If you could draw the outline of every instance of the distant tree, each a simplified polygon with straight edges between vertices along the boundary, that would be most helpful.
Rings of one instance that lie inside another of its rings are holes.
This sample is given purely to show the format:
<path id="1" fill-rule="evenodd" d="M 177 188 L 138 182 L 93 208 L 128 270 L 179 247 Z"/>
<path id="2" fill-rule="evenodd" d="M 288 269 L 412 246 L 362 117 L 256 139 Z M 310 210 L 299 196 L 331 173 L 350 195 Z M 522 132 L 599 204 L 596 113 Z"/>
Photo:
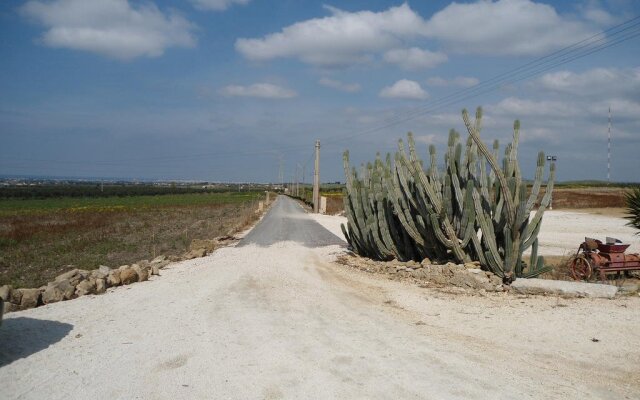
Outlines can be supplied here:
<path id="1" fill-rule="evenodd" d="M 625 194 L 627 207 L 627 214 L 630 214 L 624 218 L 630 221 L 625 225 L 633 227 L 640 230 L 640 187 L 636 187 Z M 640 232 L 636 233 L 640 235 Z"/>

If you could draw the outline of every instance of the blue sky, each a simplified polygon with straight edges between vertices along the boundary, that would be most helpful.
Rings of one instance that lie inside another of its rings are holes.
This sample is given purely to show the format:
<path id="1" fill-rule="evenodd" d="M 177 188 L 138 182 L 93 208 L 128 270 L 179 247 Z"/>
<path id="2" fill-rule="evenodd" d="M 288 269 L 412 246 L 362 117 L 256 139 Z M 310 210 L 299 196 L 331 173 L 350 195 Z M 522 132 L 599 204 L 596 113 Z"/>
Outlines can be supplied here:
<path id="1" fill-rule="evenodd" d="M 640 181 L 640 52 L 639 19 L 596 38 L 582 52 L 593 49 L 594 53 L 552 68 L 506 73 L 608 29 L 640 15 L 640 3 L 632 0 L 535 2 L 527 0 L 478 1 L 453 3 L 444 1 L 345 1 L 341 2 L 238 0 L 133 1 L 119 0 L 29 0 L 0 3 L 0 174 L 169 179 L 199 179 L 215 181 L 278 181 L 279 160 L 283 159 L 285 180 L 290 180 L 298 165 L 306 165 L 306 181 L 310 182 L 314 141 L 320 139 L 322 181 L 343 180 L 341 153 L 348 148 L 355 164 L 372 160 L 377 152 L 394 152 L 397 140 L 411 130 L 416 135 L 423 157 L 432 142 L 443 153 L 449 128 L 464 131 L 460 110 L 485 107 L 484 139 L 508 142 L 514 118 L 522 122 L 520 158 L 524 176 L 531 177 L 538 149 L 558 156 L 558 179 L 606 179 L 607 108 L 612 106 L 612 181 Z M 489 80 L 497 76 L 505 78 L 493 86 Z M 617 46 L 598 48 L 624 38 Z"/>

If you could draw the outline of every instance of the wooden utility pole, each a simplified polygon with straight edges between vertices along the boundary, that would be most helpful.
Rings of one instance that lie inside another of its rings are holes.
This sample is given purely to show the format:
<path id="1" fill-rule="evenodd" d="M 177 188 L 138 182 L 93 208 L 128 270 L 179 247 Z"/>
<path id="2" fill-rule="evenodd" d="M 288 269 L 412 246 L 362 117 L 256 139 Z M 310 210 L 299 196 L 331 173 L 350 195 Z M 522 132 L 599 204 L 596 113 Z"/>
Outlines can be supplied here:
<path id="1" fill-rule="evenodd" d="M 611 108 L 609 105 L 608 120 L 608 144 L 607 151 L 608 149 L 607 158 L 607 183 L 610 184 L 611 158 Z"/>
<path id="2" fill-rule="evenodd" d="M 320 183 L 319 174 L 319 169 L 320 147 L 320 141 L 316 139 L 315 148 L 315 166 L 314 171 L 313 194 L 313 212 L 318 214 L 319 210 L 320 197 L 319 188 L 319 181 Z"/>
<path id="3" fill-rule="evenodd" d="M 300 197 L 300 167 L 301 167 L 299 163 L 297 163 L 296 174 L 296 196 L 299 197 Z"/>

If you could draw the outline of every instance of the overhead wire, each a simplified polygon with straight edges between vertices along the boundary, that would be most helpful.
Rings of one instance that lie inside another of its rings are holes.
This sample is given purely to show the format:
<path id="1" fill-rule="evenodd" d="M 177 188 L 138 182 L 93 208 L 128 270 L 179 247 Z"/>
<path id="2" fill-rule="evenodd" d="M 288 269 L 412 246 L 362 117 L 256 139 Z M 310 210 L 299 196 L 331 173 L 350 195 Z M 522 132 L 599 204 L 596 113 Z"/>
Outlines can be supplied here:
<path id="1" fill-rule="evenodd" d="M 606 49 L 632 39 L 640 35 L 640 15 L 639 15 L 588 37 L 584 39 L 485 80 L 471 87 L 459 90 L 426 103 L 419 107 L 399 113 L 382 121 L 379 125 L 355 132 L 322 137 L 323 146 L 332 145 L 367 134 L 383 130 L 431 113 L 465 100 L 477 97 L 495 90 L 507 84 L 517 83 L 543 73 L 557 67 Z M 146 165 L 154 166 L 159 161 L 167 162 L 188 160 L 189 161 L 212 157 L 221 158 L 275 154 L 306 149 L 309 145 L 303 144 L 263 150 L 239 152 L 227 151 L 196 153 L 192 154 L 111 160 L 85 161 L 36 159 L 25 159 L 8 156 L 4 158 L 13 158 L 19 161 L 78 165 L 118 166 L 128 163 L 141 166 L 140 161 L 151 163 Z M 314 152 L 304 164 L 305 168 L 314 156 Z M 0 164 L 8 165 L 4 162 Z"/>
<path id="2" fill-rule="evenodd" d="M 411 110 L 386 120 L 381 125 L 346 135 L 337 135 L 323 140 L 325 144 L 343 141 L 391 127 L 414 119 L 419 116 L 434 112 L 454 104 L 495 90 L 505 84 L 513 84 L 540 74 L 556 67 L 584 57 L 634 38 L 640 35 L 640 21 L 617 31 L 607 38 L 601 38 L 591 44 L 586 41 L 601 35 L 605 32 L 617 29 L 633 21 L 639 20 L 640 16 L 631 19 L 574 44 L 501 74 L 495 76 L 472 87 L 458 91 L 430 102 L 420 108 Z M 591 48 L 568 57 L 567 55 L 586 48 Z M 638 28 L 618 37 L 616 36 L 621 33 L 633 28 Z M 521 72 L 533 69 L 522 76 L 518 76 Z M 615 41 L 605 42 L 605 41 L 614 37 Z M 541 64 L 544 59 L 549 59 Z"/>

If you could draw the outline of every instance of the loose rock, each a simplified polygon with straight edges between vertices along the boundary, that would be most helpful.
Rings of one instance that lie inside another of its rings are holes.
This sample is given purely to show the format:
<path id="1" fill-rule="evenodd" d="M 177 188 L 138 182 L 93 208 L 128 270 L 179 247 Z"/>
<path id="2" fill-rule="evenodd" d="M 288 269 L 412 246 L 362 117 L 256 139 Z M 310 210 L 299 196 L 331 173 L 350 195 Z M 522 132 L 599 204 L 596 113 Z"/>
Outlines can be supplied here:
<path id="1" fill-rule="evenodd" d="M 10 299 L 12 288 L 10 285 L 5 285 L 1 287 L 0 288 L 0 299 L 1 297 L 3 301 L 8 302 L 10 301 Z"/>
<path id="2" fill-rule="evenodd" d="M 5 313 L 17 311 L 20 309 L 19 305 L 6 301 L 5 300 L 3 307 L 3 312 Z"/>
<path id="3" fill-rule="evenodd" d="M 72 286 L 68 280 L 61 280 L 59 281 L 49 282 L 46 288 L 42 294 L 42 300 L 44 304 L 54 303 L 55 302 L 72 299 L 74 296 L 76 289 Z"/>
<path id="4" fill-rule="evenodd" d="M 98 278 L 100 279 L 96 279 L 96 294 L 101 294 L 105 292 L 106 290 L 106 279 L 102 278 Z"/>
<path id="5" fill-rule="evenodd" d="M 137 273 L 138 277 L 138 281 L 140 282 L 148 280 L 149 275 L 146 269 L 140 265 L 138 264 L 134 264 L 130 267 Z"/>
<path id="6" fill-rule="evenodd" d="M 14 289 L 10 291 L 10 297 L 9 301 L 14 304 L 19 305 L 21 304 L 23 294 L 21 290 L 19 289 Z"/>
<path id="7" fill-rule="evenodd" d="M 21 296 L 20 309 L 26 309 L 36 307 L 40 303 L 41 299 L 41 293 L 42 293 L 40 289 L 26 289 L 18 289 L 17 291 L 21 292 Z"/>
<path id="8" fill-rule="evenodd" d="M 84 280 L 77 285 L 75 294 L 79 297 L 82 296 L 89 294 L 95 294 L 96 290 L 96 281 L 92 279 L 88 279 L 90 280 Z"/>
<path id="9" fill-rule="evenodd" d="M 202 248 L 198 248 L 200 249 L 194 249 L 184 254 L 183 257 L 186 260 L 203 257 L 206 255 L 206 249 Z"/>
<path id="10" fill-rule="evenodd" d="M 164 255 L 160 255 L 156 257 L 151 261 L 151 264 L 160 263 L 161 263 L 167 260 L 167 257 Z"/>
<path id="11" fill-rule="evenodd" d="M 138 281 L 138 276 L 137 272 L 133 269 L 127 266 L 127 268 L 120 270 L 120 277 L 122 285 L 127 285 Z"/>
<path id="12" fill-rule="evenodd" d="M 214 239 L 215 240 L 201 239 L 193 239 L 190 244 L 190 249 L 191 251 L 195 250 L 204 249 L 206 253 L 207 252 L 213 252 L 216 248 L 218 244 L 218 242 Z"/>
<path id="13" fill-rule="evenodd" d="M 121 285 L 121 271 L 119 270 L 112 270 L 107 277 L 107 285 L 111 287 Z"/>

